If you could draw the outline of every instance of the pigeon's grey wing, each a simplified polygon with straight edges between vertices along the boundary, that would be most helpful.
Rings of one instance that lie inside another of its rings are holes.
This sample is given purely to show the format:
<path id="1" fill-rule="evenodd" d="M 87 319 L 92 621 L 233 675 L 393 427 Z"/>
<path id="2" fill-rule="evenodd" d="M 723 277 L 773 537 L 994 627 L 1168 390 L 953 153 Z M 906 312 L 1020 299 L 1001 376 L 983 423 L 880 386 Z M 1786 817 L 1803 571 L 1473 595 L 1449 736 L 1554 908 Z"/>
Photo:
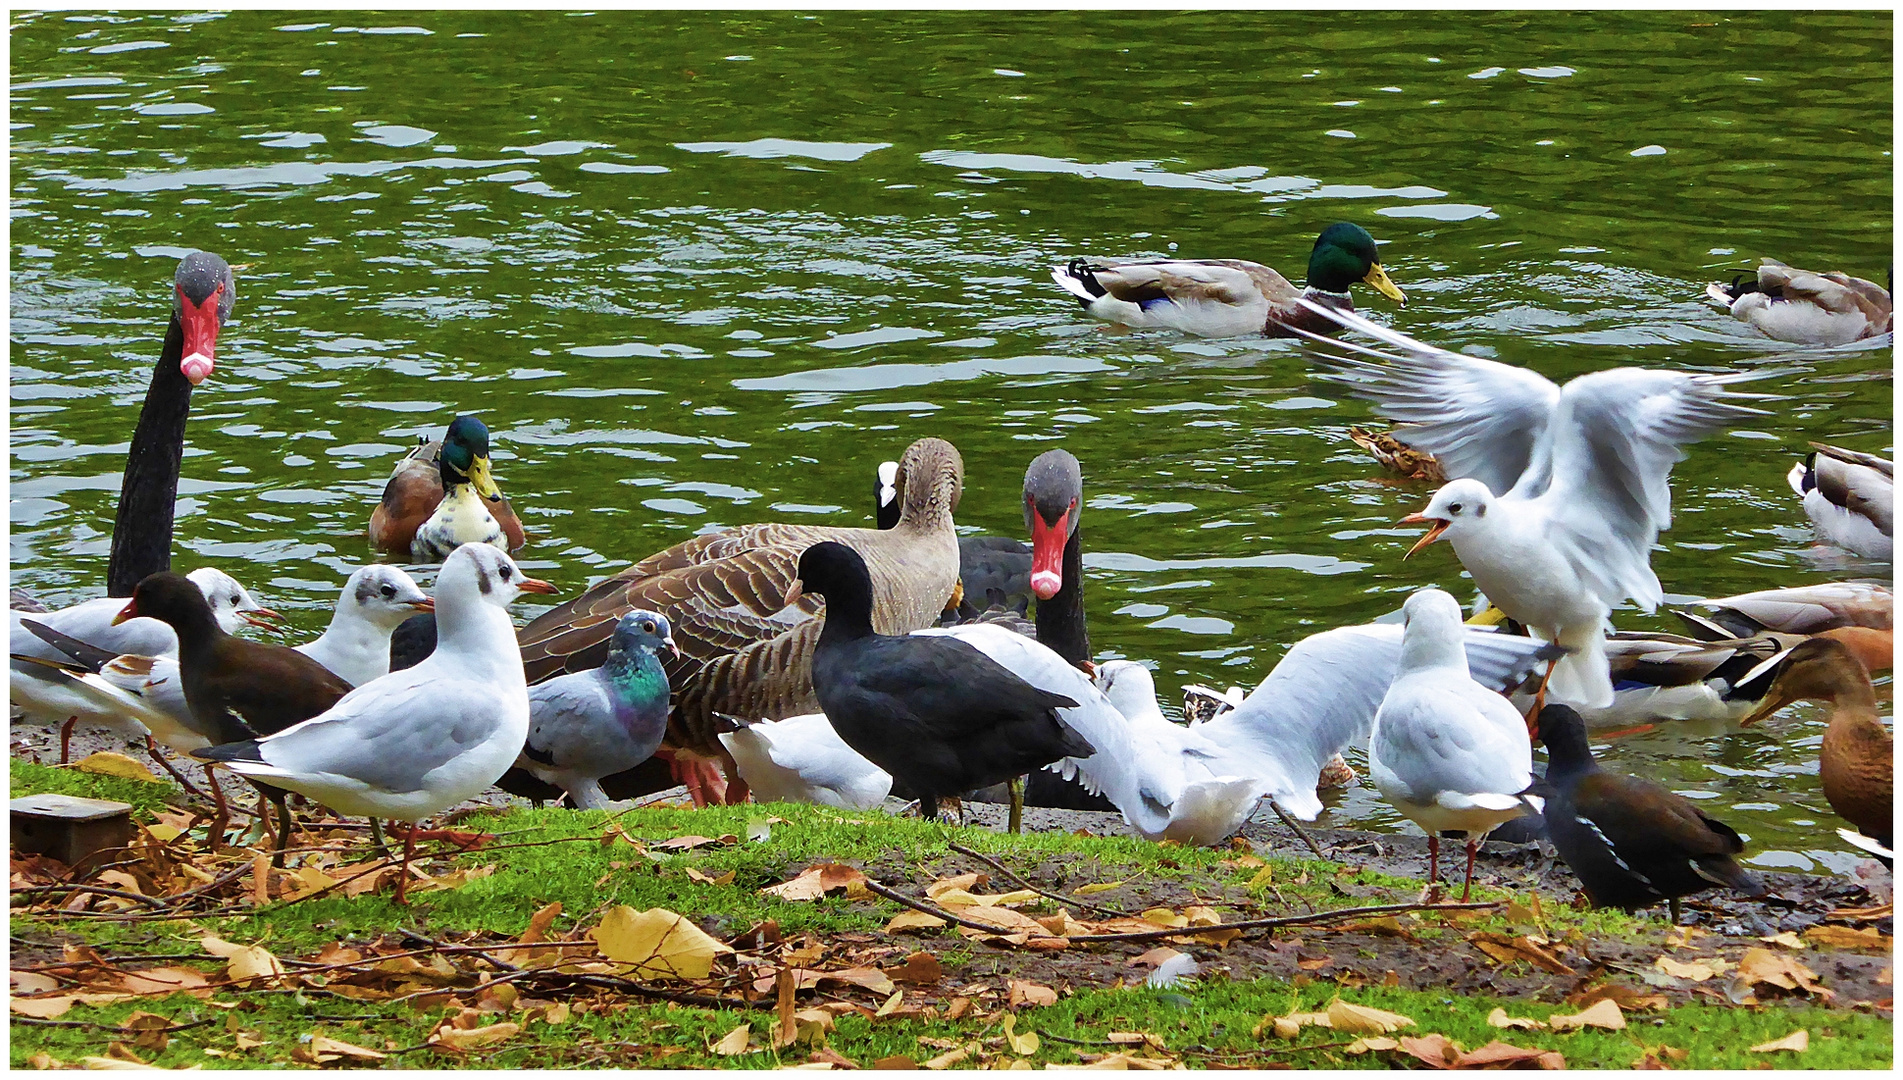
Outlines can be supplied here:
<path id="1" fill-rule="evenodd" d="M 1384 351 L 1297 330 L 1322 348 L 1322 379 L 1346 385 L 1352 393 L 1375 404 L 1385 416 L 1408 426 L 1395 435 L 1410 445 L 1435 455 L 1448 479 L 1471 478 L 1484 482 L 1495 495 L 1509 491 L 1534 464 L 1535 451 L 1545 434 L 1561 390 L 1550 381 L 1530 370 L 1436 348 L 1354 314 L 1302 299 L 1302 306 L 1343 326 L 1376 338 L 1393 351 Z"/>
<path id="2" fill-rule="evenodd" d="M 1537 491 L 1525 480 L 1514 495 L 1552 494 L 1549 538 L 1588 578 L 1602 599 L 1612 604 L 1627 596 L 1650 608 L 1662 601 L 1661 589 L 1649 566 L 1650 549 L 1660 531 L 1670 527 L 1669 473 L 1683 455 L 1682 446 L 1738 422 L 1765 415 L 1763 411 L 1737 404 L 1735 399 L 1754 397 L 1727 389 L 1734 383 L 1760 377 L 1757 373 L 1714 375 L 1623 367 L 1581 376 L 1566 385 L 1554 413 L 1547 467 L 1551 483 Z"/>
<path id="3" fill-rule="evenodd" d="M 560 677 L 530 688 L 530 730 L 525 750 L 532 760 L 559 768 L 575 768 L 610 755 L 625 757 L 617 748 L 629 738 L 613 716 L 612 703 L 595 670 Z"/>
<path id="4" fill-rule="evenodd" d="M 291 774 L 331 774 L 348 776 L 378 790 L 400 794 L 423 789 L 425 776 L 492 736 L 501 721 L 494 694 L 481 686 L 412 675 L 414 668 L 375 681 L 345 696 L 328 712 L 258 741 L 258 754 L 270 765 Z"/>

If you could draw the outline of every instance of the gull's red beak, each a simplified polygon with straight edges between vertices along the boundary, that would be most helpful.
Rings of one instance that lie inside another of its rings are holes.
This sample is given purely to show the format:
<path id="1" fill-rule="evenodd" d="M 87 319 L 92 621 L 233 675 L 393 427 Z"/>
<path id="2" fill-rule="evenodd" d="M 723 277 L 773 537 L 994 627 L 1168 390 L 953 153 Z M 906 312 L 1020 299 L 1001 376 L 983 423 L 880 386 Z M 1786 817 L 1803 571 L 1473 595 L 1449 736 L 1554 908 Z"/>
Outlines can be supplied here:
<path id="1" fill-rule="evenodd" d="M 553 595 L 558 593 L 557 587 L 546 581 L 529 577 L 522 577 L 516 583 L 519 591 L 532 593 Z"/>
<path id="2" fill-rule="evenodd" d="M 193 386 L 197 386 L 213 373 L 215 366 L 215 346 L 220 327 L 218 313 L 219 303 L 224 287 L 221 282 L 200 305 L 193 303 L 183 290 L 176 288 L 179 311 L 179 319 L 183 333 L 183 351 L 179 369 Z"/>
<path id="3" fill-rule="evenodd" d="M 420 612 L 432 612 L 436 609 L 433 598 L 425 597 L 419 600 L 409 601 L 408 604 L 416 610 Z"/>
<path id="4" fill-rule="evenodd" d="M 1030 580 L 1033 592 L 1039 600 L 1049 600 L 1057 594 L 1063 586 L 1062 573 L 1063 553 L 1069 538 L 1068 520 L 1077 505 L 1073 499 L 1070 507 L 1053 523 L 1047 523 L 1034 506 L 1031 516 L 1032 526 L 1032 570 Z"/>
<path id="5" fill-rule="evenodd" d="M 254 609 L 240 610 L 236 613 L 244 620 L 252 625 L 265 628 L 277 629 L 283 618 L 280 614 L 269 608 L 260 607 Z"/>
<path id="6" fill-rule="evenodd" d="M 1432 521 L 1432 525 L 1426 534 L 1412 546 L 1404 556 L 1404 560 L 1439 538 L 1452 523 L 1447 520 L 1427 517 L 1419 512 L 1407 515 L 1396 524 L 1414 524 Z"/>

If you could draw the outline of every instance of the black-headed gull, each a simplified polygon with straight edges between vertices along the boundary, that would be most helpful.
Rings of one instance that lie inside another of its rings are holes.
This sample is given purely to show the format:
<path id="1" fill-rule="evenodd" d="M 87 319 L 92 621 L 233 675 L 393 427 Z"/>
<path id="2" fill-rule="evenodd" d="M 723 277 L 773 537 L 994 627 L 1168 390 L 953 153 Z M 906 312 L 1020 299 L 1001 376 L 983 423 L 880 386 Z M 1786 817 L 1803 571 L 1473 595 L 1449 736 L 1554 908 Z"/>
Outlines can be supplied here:
<path id="1" fill-rule="evenodd" d="M 195 757 L 221 762 L 239 774 L 304 794 L 343 814 L 415 822 L 467 800 L 493 784 L 517 758 L 528 732 L 529 708 L 522 663 L 507 605 L 521 592 L 554 593 L 553 585 L 524 575 L 507 553 L 479 542 L 458 547 L 445 562 L 436 582 L 438 646 L 425 661 L 352 690 L 325 713 L 269 736 L 197 750 Z M 416 830 L 408 832 L 397 898 L 403 903 Z"/>
<path id="2" fill-rule="evenodd" d="M 149 733 L 174 749 L 190 749 L 172 738 L 190 731 L 169 724 L 152 730 L 147 705 L 165 714 L 168 705 L 157 701 L 129 701 L 102 688 L 85 689 L 89 674 L 138 693 L 137 687 L 126 687 L 93 662 L 70 668 L 76 658 L 47 638 L 62 635 L 106 654 L 159 659 L 176 680 L 177 635 L 170 626 L 154 618 L 137 618 L 114 623 L 127 600 L 106 596 L 42 614 L 10 609 L 10 654 L 18 658 L 10 664 L 9 695 L 17 719 L 61 728 L 61 762 L 68 760 L 71 733 L 80 722 L 136 737 Z M 185 576 L 202 592 L 220 629 L 229 634 L 246 622 L 265 627 L 280 616 L 259 604 L 241 584 L 217 568 L 202 567 Z M 57 633 L 46 637 L 32 633 L 23 620 L 29 620 Z M 182 689 L 176 702 L 183 709 Z"/>
<path id="3" fill-rule="evenodd" d="M 1438 879 L 1439 833 L 1458 830 L 1466 834 L 1467 868 L 1463 902 L 1470 893 L 1475 853 L 1486 834 L 1505 822 L 1540 809 L 1538 798 L 1527 793 L 1533 784 L 1531 744 L 1524 719 L 1501 695 L 1474 681 L 1468 667 L 1459 603 L 1439 589 L 1422 589 L 1403 604 L 1405 623 L 1398 670 L 1377 712 L 1369 752 L 1370 774 L 1382 796 L 1429 835 L 1431 887 Z"/>
<path id="4" fill-rule="evenodd" d="M 516 766 L 547 783 L 560 786 L 579 809 L 605 809 L 611 801 L 601 787 L 601 779 L 639 765 L 653 755 L 665 733 L 669 707 L 669 684 L 659 653 L 678 654 L 666 618 L 655 612 L 638 608 L 621 617 L 610 640 L 608 656 L 600 668 L 567 674 L 529 687 L 530 730 Z"/>
<path id="5" fill-rule="evenodd" d="M 420 612 L 433 611 L 433 602 L 404 570 L 387 564 L 370 564 L 356 570 L 345 583 L 326 631 L 316 639 L 294 648 L 319 662 L 355 688 L 388 673 L 390 661 L 390 637 L 398 625 Z"/>
<path id="6" fill-rule="evenodd" d="M 1571 651 L 1554 666 L 1549 691 L 1570 704 L 1601 708 L 1611 704 L 1613 691 L 1603 644 L 1611 608 L 1628 597 L 1650 612 L 1663 598 L 1649 563 L 1651 545 L 1670 524 L 1669 475 L 1685 444 L 1762 412 L 1731 400 L 1762 397 L 1728 389 L 1756 373 L 1715 375 L 1626 367 L 1587 374 L 1559 387 L 1535 372 L 1429 346 L 1351 313 L 1313 306 L 1336 322 L 1374 337 L 1399 352 L 1394 354 L 1305 333 L 1318 343 L 1376 358 L 1381 364 L 1333 353 L 1323 377 L 1343 383 L 1407 426 L 1397 433 L 1410 444 L 1433 454 L 1453 480 L 1436 492 L 1425 509 L 1402 520 L 1433 524 L 1409 554 L 1445 536 L 1481 591 L 1508 616 Z"/>

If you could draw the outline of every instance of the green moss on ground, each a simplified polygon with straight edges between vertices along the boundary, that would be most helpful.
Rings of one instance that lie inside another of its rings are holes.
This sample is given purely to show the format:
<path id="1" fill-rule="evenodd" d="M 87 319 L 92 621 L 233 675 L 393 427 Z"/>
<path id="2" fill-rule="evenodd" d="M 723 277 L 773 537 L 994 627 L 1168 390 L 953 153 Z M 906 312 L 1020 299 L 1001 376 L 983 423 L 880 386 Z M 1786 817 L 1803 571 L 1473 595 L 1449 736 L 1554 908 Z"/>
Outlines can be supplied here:
<path id="1" fill-rule="evenodd" d="M 298 995 L 247 996 L 241 1008 L 227 1012 L 181 996 L 154 1002 L 75 1007 L 60 1019 L 115 1027 L 138 1010 L 158 1013 L 179 1024 L 210 1018 L 213 1024 L 174 1033 L 165 1051 L 134 1051 L 157 1066 L 227 1068 L 290 1065 L 303 1036 L 316 1034 L 391 1054 L 384 1067 L 537 1068 L 583 1064 L 684 1067 L 767 1068 L 806 1061 L 812 1046 L 720 1057 L 708 1048 L 739 1024 L 750 1023 L 756 1045 L 766 1044 L 771 1014 L 635 1004 L 615 1013 L 581 1013 L 558 1027 L 536 1022 L 499 1048 L 457 1056 L 423 1046 L 442 1013 Z M 1497 1039 L 1520 1047 L 1556 1050 L 1575 1068 L 1628 1068 L 1659 1046 L 1687 1052 L 1678 1068 L 1740 1069 L 1761 1066 L 1858 1069 L 1888 1068 L 1894 1050 L 1891 1023 L 1870 1015 L 1810 1007 L 1753 1009 L 1686 1004 L 1659 1014 L 1630 1014 L 1628 1030 L 1567 1033 L 1494 1030 L 1484 1019 L 1496 1006 L 1537 1020 L 1573 1009 L 1432 992 L 1368 988 L 1341 994 L 1349 1002 L 1397 1012 L 1417 1021 L 1399 1035 L 1439 1033 L 1472 1050 Z M 1138 989 L 1081 991 L 1048 1007 L 1020 1009 L 1015 1029 L 1045 1033 L 1036 1052 L 1022 1056 L 1033 1065 L 1077 1063 L 1080 1053 L 1109 1053 L 1109 1032 L 1148 1032 L 1187 1064 L 1291 1065 L 1336 1068 L 1375 1068 L 1418 1064 L 1399 1052 L 1344 1053 L 1348 1037 L 1322 1028 L 1304 1028 L 1296 1041 L 1252 1034 L 1264 1016 L 1325 1010 L 1337 991 L 1317 985 L 1299 990 L 1277 979 L 1242 982 L 1215 980 L 1177 992 Z M 860 1064 L 900 1054 L 921 1063 L 945 1051 L 919 1040 L 997 1040 L 1002 1013 L 983 1021 L 871 1021 L 856 1015 L 841 1016 L 827 1041 L 832 1049 Z M 105 1052 L 111 1031 L 76 1027 L 28 1027 L 15 1024 L 10 1063 L 24 1068 L 38 1052 L 69 1062 Z M 1747 1049 L 1801 1029 L 1811 1036 L 1807 1053 L 1756 1054 Z M 239 1031 L 263 1044 L 241 1052 L 236 1049 Z M 1137 1056 L 1155 1056 L 1149 1048 L 1124 1048 Z M 1093 1043 L 1080 1048 L 1050 1035 Z"/>

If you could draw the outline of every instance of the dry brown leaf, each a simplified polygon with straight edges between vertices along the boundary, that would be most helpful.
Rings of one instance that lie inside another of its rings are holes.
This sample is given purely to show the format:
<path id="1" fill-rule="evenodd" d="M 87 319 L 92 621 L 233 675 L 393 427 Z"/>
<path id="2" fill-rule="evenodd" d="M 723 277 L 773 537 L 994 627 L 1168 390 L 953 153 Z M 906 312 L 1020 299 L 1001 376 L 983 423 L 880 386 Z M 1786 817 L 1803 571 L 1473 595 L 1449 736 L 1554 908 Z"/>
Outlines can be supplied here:
<path id="1" fill-rule="evenodd" d="M 1384 1035 L 1402 1028 L 1414 1026 L 1415 1021 L 1407 1016 L 1374 1008 L 1352 1004 L 1337 998 L 1326 1009 L 1330 1025 L 1336 1030 L 1355 1035 Z"/>
<path id="2" fill-rule="evenodd" d="M 10 996 L 9 1004 L 10 1012 L 40 1019 L 54 1019 L 68 1011 L 77 1000 L 72 994 L 52 997 L 26 998 L 15 996 Z"/>
<path id="3" fill-rule="evenodd" d="M 109 1057 L 93 1056 L 85 1056 L 78 1059 L 84 1068 L 90 1070 L 137 1070 L 144 1071 L 153 1068 L 148 1064 Z"/>
<path id="4" fill-rule="evenodd" d="M 815 900 L 836 889 L 845 889 L 854 884 L 863 885 L 867 877 L 855 868 L 835 863 L 810 866 L 794 878 L 776 885 L 760 889 L 762 893 L 787 901 L 802 901 Z"/>
<path id="5" fill-rule="evenodd" d="M 313 1035 L 307 1048 L 313 1060 L 320 1064 L 348 1057 L 364 1060 L 378 1060 L 388 1056 L 384 1053 L 320 1035 Z"/>
<path id="6" fill-rule="evenodd" d="M 987 875 L 980 873 L 969 873 L 935 881 L 926 887 L 925 893 L 928 898 L 937 900 L 942 894 L 953 891 L 966 891 L 986 884 L 989 880 Z"/>
<path id="7" fill-rule="evenodd" d="M 180 992 L 201 998 L 210 998 L 212 994 L 207 976 L 192 968 L 169 966 L 133 972 L 123 972 L 118 979 L 125 994 L 156 996 Z M 100 1003 L 88 995 L 81 995 L 80 1000 L 90 1003 Z M 125 995 L 104 995 L 103 1000 L 116 1000 Z"/>
<path id="8" fill-rule="evenodd" d="M 1794 949 L 1801 949 L 1805 947 L 1803 943 L 1794 932 L 1787 930 L 1768 935 L 1762 936 L 1758 939 L 1767 943 Z"/>
<path id="9" fill-rule="evenodd" d="M 911 1071 L 919 1069 L 920 1065 L 912 1057 L 901 1055 L 895 1055 L 874 1060 L 870 1066 L 873 1070 L 888 1071 Z"/>
<path id="10" fill-rule="evenodd" d="M 1530 1018 L 1518 1018 L 1509 1016 L 1503 1007 L 1495 1007 L 1486 1019 L 1489 1025 L 1496 1028 L 1509 1029 L 1544 1030 L 1547 1025 L 1539 1020 Z"/>
<path id="11" fill-rule="evenodd" d="M 1036 983 L 1023 980 L 1010 979 L 1008 1005 L 1013 1008 L 1055 1005 L 1058 995 L 1054 989 Z"/>
<path id="12" fill-rule="evenodd" d="M 751 1029 L 750 1024 L 742 1023 L 724 1036 L 710 1047 L 711 1052 L 724 1056 L 735 1056 L 748 1052 Z"/>
<path id="13" fill-rule="evenodd" d="M 729 885 L 734 881 L 736 874 L 734 870 L 729 870 L 717 876 L 710 876 L 691 866 L 686 869 L 687 876 L 691 881 L 719 886 Z"/>
<path id="14" fill-rule="evenodd" d="M 973 1051 L 971 1047 L 967 1046 L 952 1050 L 928 1060 L 922 1064 L 923 1069 L 934 1070 L 943 1070 L 963 1061 L 971 1055 Z"/>
<path id="15" fill-rule="evenodd" d="M 233 982 L 243 984 L 256 980 L 269 980 L 283 975 L 285 970 L 281 962 L 268 950 L 258 945 L 244 946 L 234 944 L 208 934 L 200 939 L 200 944 L 208 953 L 225 958 L 227 962 L 226 977 Z"/>
<path id="16" fill-rule="evenodd" d="M 1770 985 L 1789 990 L 1798 990 L 1828 999 L 1834 997 L 1834 993 L 1816 984 L 1816 974 L 1793 956 L 1761 948 L 1750 948 L 1740 959 L 1733 983 L 1748 991 L 1759 985 Z"/>
<path id="17" fill-rule="evenodd" d="M 1575 974 L 1573 969 L 1558 959 L 1548 948 L 1544 939 L 1531 936 L 1511 936 L 1485 931 L 1477 931 L 1467 935 L 1467 939 L 1496 961 L 1523 960 L 1541 969 L 1557 974 L 1570 975 Z"/>
<path id="18" fill-rule="evenodd" d="M 1443 1069 L 1449 1068 L 1460 1055 L 1460 1048 L 1440 1033 L 1430 1033 L 1419 1037 L 1403 1036 L 1397 1040 L 1402 1051 L 1434 1068 Z"/>
<path id="19" fill-rule="evenodd" d="M 842 970 L 821 972 L 820 979 L 843 982 L 864 987 L 882 996 L 890 995 L 895 989 L 892 979 L 879 969 L 868 967 L 856 967 Z"/>
<path id="20" fill-rule="evenodd" d="M 1769 1053 L 1783 1051 L 1802 1053 L 1808 1051 L 1809 1039 L 1807 1030 L 1799 1029 L 1784 1038 L 1752 1046 L 1749 1052 L 1758 1053 Z"/>
<path id="21" fill-rule="evenodd" d="M 172 1023 L 170 1019 L 162 1015 L 141 1011 L 133 1011 L 121 1025 L 121 1031 L 132 1038 L 133 1045 L 156 1052 L 163 1051 L 169 1044 L 170 1038 L 168 1030 Z"/>
<path id="22" fill-rule="evenodd" d="M 550 928 L 563 909 L 562 903 L 558 901 L 546 905 L 532 914 L 528 925 L 518 940 L 521 945 L 531 945 L 547 941 Z M 496 954 L 507 962 L 522 966 L 533 964 L 537 959 L 553 950 L 518 949 L 499 949 Z"/>
<path id="23" fill-rule="evenodd" d="M 928 913 L 910 910 L 899 913 L 885 927 L 886 932 L 895 932 L 911 929 L 937 929 L 948 925 L 946 920 Z"/>
<path id="24" fill-rule="evenodd" d="M 1682 978 L 1695 982 L 1701 982 L 1721 974 L 1730 968 L 1729 964 L 1720 958 L 1715 957 L 1684 963 L 1678 962 L 1667 956 L 1661 956 L 1655 960 L 1655 967 L 1660 971 L 1677 978 Z"/>
<path id="25" fill-rule="evenodd" d="M 635 965 L 633 975 L 654 978 L 705 978 L 710 972 L 714 956 L 719 953 L 732 953 L 731 947 L 715 940 L 676 912 L 661 907 L 638 913 L 625 904 L 609 910 L 598 927 L 590 933 L 607 959 Z"/>
<path id="26" fill-rule="evenodd" d="M 697 835 L 687 835 L 673 838 L 653 844 L 653 848 L 680 851 L 717 843 L 725 840 L 730 842 L 735 839 L 730 837 L 714 838 Z"/>
<path id="27" fill-rule="evenodd" d="M 1364 1054 L 1373 1051 L 1382 1051 L 1398 1049 L 1400 1044 L 1397 1040 L 1382 1036 L 1358 1038 L 1344 1049 L 1345 1053 L 1353 1055 Z"/>
<path id="28" fill-rule="evenodd" d="M 1451 1067 L 1455 1069 L 1475 1069 L 1523 1067 L 1529 1063 L 1541 1069 L 1550 1070 L 1560 1070 L 1566 1067 L 1563 1057 L 1559 1052 L 1517 1047 L 1496 1040 L 1484 1046 L 1459 1056 Z"/>
<path id="29" fill-rule="evenodd" d="M 1556 1032 L 1576 1031 L 1590 1026 L 1610 1030 L 1624 1030 L 1627 1025 L 1619 1005 L 1609 998 L 1600 1000 L 1577 1014 L 1549 1016 L 1548 1023 L 1551 1029 Z"/>
<path id="30" fill-rule="evenodd" d="M 90 773 L 152 783 L 160 783 L 159 778 L 140 762 L 124 754 L 107 751 L 93 753 L 84 758 L 70 764 L 69 768 Z"/>
<path id="31" fill-rule="evenodd" d="M 1614 1000 L 1624 1011 L 1661 1010 L 1667 1008 L 1667 999 L 1663 994 L 1650 993 L 1617 983 L 1602 983 L 1572 992 L 1565 999 L 1567 1004 L 1583 1009 L 1602 1000 Z"/>
<path id="32" fill-rule="evenodd" d="M 1822 947 L 1845 949 L 1871 949 L 1881 951 L 1889 951 L 1892 945 L 1891 939 L 1874 928 L 1858 929 L 1829 925 L 1817 925 L 1805 931 L 1804 938 L 1814 944 Z"/>
<path id="33" fill-rule="evenodd" d="M 918 951 L 907 956 L 904 964 L 898 967 L 884 969 L 884 973 L 894 981 L 927 984 L 935 983 L 941 980 L 943 976 L 942 965 L 933 953 Z"/>

